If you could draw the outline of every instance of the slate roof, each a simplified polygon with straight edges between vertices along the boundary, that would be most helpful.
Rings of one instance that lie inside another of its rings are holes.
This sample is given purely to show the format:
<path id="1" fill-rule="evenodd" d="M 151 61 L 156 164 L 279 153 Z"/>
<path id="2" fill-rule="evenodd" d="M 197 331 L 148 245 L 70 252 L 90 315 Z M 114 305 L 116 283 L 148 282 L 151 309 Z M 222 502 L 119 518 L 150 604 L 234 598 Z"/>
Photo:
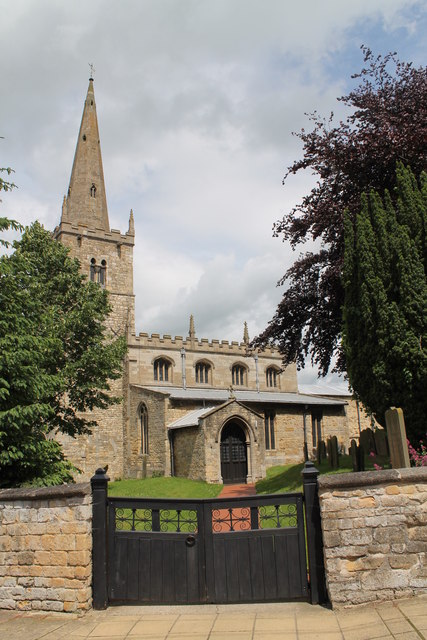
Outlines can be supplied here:
<path id="1" fill-rule="evenodd" d="M 259 392 L 247 390 L 241 390 L 234 389 L 234 395 L 236 400 L 243 403 L 247 402 L 251 403 L 274 404 L 294 404 L 312 406 L 343 406 L 348 403 L 344 400 L 314 396 L 297 393 L 275 392 Z M 196 388 L 187 388 L 167 386 L 159 386 L 131 385 L 133 386 L 170 396 L 170 398 L 180 400 L 194 400 L 212 402 L 225 402 L 231 398 L 228 389 Z"/>
<path id="2" fill-rule="evenodd" d="M 167 429 L 177 429 L 185 427 L 198 426 L 199 423 L 199 419 L 203 417 L 211 411 L 215 407 L 206 407 L 185 413 L 185 415 L 169 424 Z"/>

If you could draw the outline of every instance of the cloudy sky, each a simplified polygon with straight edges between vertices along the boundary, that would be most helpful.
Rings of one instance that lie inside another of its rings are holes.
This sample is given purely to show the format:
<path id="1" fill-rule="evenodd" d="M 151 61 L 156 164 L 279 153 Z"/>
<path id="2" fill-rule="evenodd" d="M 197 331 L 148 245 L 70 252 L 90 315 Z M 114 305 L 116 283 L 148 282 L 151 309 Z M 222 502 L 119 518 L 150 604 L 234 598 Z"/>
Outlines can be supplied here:
<path id="1" fill-rule="evenodd" d="M 296 256 L 287 245 L 272 237 L 271 226 L 311 188 L 313 176 L 296 176 L 281 186 L 286 167 L 302 154 L 299 140 L 291 135 L 307 124 L 305 112 L 344 115 L 336 98 L 355 86 L 350 76 L 362 68 L 361 44 L 367 44 L 378 54 L 396 50 L 401 59 L 425 65 L 426 2 L 422 0 L 291 0 L 72 0 L 0 0 L 0 48 L 2 61 L 0 115 L 0 166 L 12 166 L 17 190 L 3 196 L 0 213 L 27 223 L 37 219 L 52 230 L 59 221 L 62 198 L 67 190 L 89 74 L 88 62 L 95 65 L 95 89 L 111 227 L 126 231 L 131 207 L 134 211 L 136 228 L 135 281 L 138 331 L 187 335 L 189 314 L 194 314 L 198 337 L 241 340 L 246 319 L 251 338 L 265 327 L 282 295 L 275 284 Z M 312 382 L 315 376 L 310 367 L 300 374 L 300 382 Z"/>

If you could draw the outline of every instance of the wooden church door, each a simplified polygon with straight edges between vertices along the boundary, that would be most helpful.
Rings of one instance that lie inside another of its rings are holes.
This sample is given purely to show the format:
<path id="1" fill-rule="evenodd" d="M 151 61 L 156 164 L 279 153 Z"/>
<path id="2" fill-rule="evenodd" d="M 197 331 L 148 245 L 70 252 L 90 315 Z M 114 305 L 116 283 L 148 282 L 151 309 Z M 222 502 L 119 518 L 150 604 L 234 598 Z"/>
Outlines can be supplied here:
<path id="1" fill-rule="evenodd" d="M 224 484 L 241 483 L 246 483 L 247 473 L 247 450 L 245 433 L 241 427 L 236 423 L 232 422 L 225 426 L 222 432 L 221 437 L 220 453 L 221 461 L 221 472 Z"/>

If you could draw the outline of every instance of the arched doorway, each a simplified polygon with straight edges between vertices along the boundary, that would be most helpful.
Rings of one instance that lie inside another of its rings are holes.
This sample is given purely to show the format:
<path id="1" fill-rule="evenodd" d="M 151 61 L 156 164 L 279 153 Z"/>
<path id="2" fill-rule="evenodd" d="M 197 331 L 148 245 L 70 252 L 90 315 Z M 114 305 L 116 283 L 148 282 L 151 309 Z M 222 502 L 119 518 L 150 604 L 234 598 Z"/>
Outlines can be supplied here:
<path id="1" fill-rule="evenodd" d="M 223 429 L 221 435 L 220 453 L 221 465 L 221 473 L 224 484 L 241 483 L 246 483 L 248 467 L 247 460 L 246 434 L 238 422 L 234 421 L 227 424 Z"/>

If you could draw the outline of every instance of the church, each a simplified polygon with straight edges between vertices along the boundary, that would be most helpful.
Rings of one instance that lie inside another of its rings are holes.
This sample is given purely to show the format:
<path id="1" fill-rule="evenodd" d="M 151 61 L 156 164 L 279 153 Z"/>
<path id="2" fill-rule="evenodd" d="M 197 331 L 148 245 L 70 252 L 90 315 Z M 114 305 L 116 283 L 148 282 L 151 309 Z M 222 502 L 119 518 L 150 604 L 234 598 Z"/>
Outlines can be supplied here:
<path id="1" fill-rule="evenodd" d="M 98 424 L 91 434 L 73 438 L 60 436 L 65 454 L 81 471 L 80 480 L 89 479 L 98 467 L 107 465 L 110 479 L 143 477 L 157 475 L 175 475 L 209 482 L 230 483 L 253 482 L 265 476 L 266 468 L 274 465 L 302 462 L 305 448 L 313 456 L 320 440 L 335 434 L 342 448 L 346 448 L 360 428 L 350 397 L 299 393 L 296 368 L 293 364 L 283 368 L 280 353 L 273 348 L 262 351 L 251 350 L 247 326 L 242 327 L 242 338 L 239 342 L 198 337 L 194 317 L 190 316 L 188 336 L 136 333 L 133 281 L 133 251 L 135 244 L 134 216 L 131 210 L 127 231 L 110 229 L 93 82 L 91 77 L 85 101 L 68 191 L 64 197 L 60 222 L 53 232 L 55 238 L 69 249 L 70 255 L 80 261 L 82 273 L 108 290 L 112 311 L 107 323 L 113 335 L 127 335 L 128 348 L 121 379 L 111 382 L 112 393 L 123 398 L 121 403 L 91 414 Z"/>

